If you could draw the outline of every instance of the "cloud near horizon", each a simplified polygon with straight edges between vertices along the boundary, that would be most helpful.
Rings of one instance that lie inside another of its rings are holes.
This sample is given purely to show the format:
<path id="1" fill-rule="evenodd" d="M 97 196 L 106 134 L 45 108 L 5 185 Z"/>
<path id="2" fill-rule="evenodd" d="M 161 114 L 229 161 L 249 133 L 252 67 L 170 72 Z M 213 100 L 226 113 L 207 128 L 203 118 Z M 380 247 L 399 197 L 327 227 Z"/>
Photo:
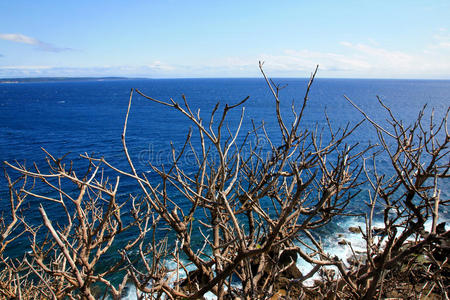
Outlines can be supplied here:
<path id="1" fill-rule="evenodd" d="M 152 64 L 143 66 L 108 66 L 86 67 L 60 67 L 40 65 L 42 66 L 35 65 L 23 66 L 0 66 L 0 78 L 29 77 L 107 77 L 111 76 L 116 77 L 116 76 L 131 77 L 160 77 L 161 74 L 165 77 L 171 77 L 170 75 L 164 76 L 172 67 L 158 62 Z"/>
<path id="2" fill-rule="evenodd" d="M 440 32 L 440 34 L 433 37 L 433 42 L 412 53 L 382 47 L 374 40 L 368 39 L 367 43 L 357 43 L 345 41 L 340 42 L 334 52 L 312 51 L 308 49 L 292 50 L 285 50 L 280 54 L 262 54 L 252 57 L 229 57 L 213 60 L 204 60 L 201 64 L 182 65 L 172 64 L 157 60 L 145 65 L 129 66 L 96 66 L 92 67 L 38 66 L 0 66 L 0 77 L 66 76 L 70 77 L 85 76 L 92 77 L 115 76 L 161 78 L 200 77 L 261 77 L 258 67 L 258 60 L 265 61 L 265 71 L 272 77 L 308 77 L 318 63 L 319 67 L 319 77 L 400 78 L 425 78 L 450 79 L 450 53 L 446 47 L 450 37 L 446 32 Z M 25 36 L 13 36 L 9 35 L 8 38 L 14 38 L 19 42 L 36 45 L 36 40 Z M 6 36 L 0 34 L 0 39 Z"/>
<path id="3" fill-rule="evenodd" d="M 49 52 L 57 52 L 70 51 L 73 49 L 69 48 L 66 48 L 58 47 L 52 44 L 44 42 L 39 40 L 22 34 L 14 33 L 0 33 L 0 39 L 9 41 L 19 43 L 27 44 L 35 46 L 37 50 Z"/>
<path id="4" fill-rule="evenodd" d="M 338 53 L 303 50 L 286 50 L 280 55 L 262 55 L 262 59 L 266 62 L 267 69 L 277 73 L 297 71 L 311 71 L 316 64 L 319 64 L 321 73 L 328 77 L 342 77 L 391 78 L 441 78 L 450 79 L 450 37 L 442 35 L 434 38 L 434 43 L 426 46 L 422 49 L 418 49 L 413 53 L 384 48 L 373 41 L 369 43 L 354 43 L 343 41 L 339 43 L 342 51 Z"/>

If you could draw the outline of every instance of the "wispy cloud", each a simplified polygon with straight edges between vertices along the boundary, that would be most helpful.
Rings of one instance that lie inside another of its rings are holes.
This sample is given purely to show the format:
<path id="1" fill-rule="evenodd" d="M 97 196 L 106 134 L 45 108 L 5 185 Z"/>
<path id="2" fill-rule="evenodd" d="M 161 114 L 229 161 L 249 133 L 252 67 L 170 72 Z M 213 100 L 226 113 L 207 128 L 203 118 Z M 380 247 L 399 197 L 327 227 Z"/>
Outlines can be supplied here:
<path id="1" fill-rule="evenodd" d="M 307 49 L 299 50 L 285 50 L 282 55 L 264 54 L 260 56 L 266 63 L 267 70 L 272 72 L 276 76 L 288 76 L 310 71 L 319 63 L 322 76 L 333 77 L 357 77 L 400 78 L 450 78 L 450 36 L 441 31 L 439 35 L 435 36 L 432 44 L 408 52 L 387 48 L 372 40 L 367 43 L 357 43 L 345 41 L 340 42 L 336 51 L 330 52 L 311 51 Z"/>
<path id="2" fill-rule="evenodd" d="M 165 63 L 157 60 L 150 64 L 145 67 L 147 67 L 153 70 L 167 71 L 171 71 L 175 70 L 175 67 L 171 65 Z"/>
<path id="3" fill-rule="evenodd" d="M 47 43 L 34 38 L 22 34 L 14 33 L 0 33 L 0 39 L 1 39 L 13 42 L 27 44 L 35 46 L 38 50 L 49 52 L 60 52 L 73 50 L 70 48 L 65 48 L 56 46 L 50 43 Z"/>
<path id="4" fill-rule="evenodd" d="M 0 66 L 0 70 L 39 70 L 46 69 L 50 69 L 53 67 L 47 66 L 38 66 L 32 65 L 34 66 Z"/>
<path id="5" fill-rule="evenodd" d="M 435 37 L 430 36 L 430 42 L 411 51 L 406 51 L 384 46 L 376 41 L 368 39 L 364 42 L 343 41 L 333 46 L 334 51 L 315 51 L 308 49 L 287 49 L 280 53 L 265 53 L 257 55 L 241 56 L 219 58 L 210 60 L 206 59 L 199 63 L 183 64 L 171 64 L 161 60 L 155 60 L 144 65 L 109 65 L 90 67 L 21 66 L 0 66 L 0 77 L 65 76 L 116 76 L 162 78 L 187 77 L 260 77 L 258 66 L 258 60 L 265 60 L 265 69 L 271 77 L 307 77 L 318 63 L 321 77 L 396 78 L 433 78 L 450 79 L 450 52 L 446 45 L 450 38 L 446 31 L 441 30 Z M 22 42 L 35 45 L 35 41 L 22 38 Z"/>
<path id="6" fill-rule="evenodd" d="M 434 40 L 434 43 L 428 47 L 431 49 L 441 49 L 450 50 L 450 34 L 446 29 L 442 28 L 441 28 L 438 33 L 433 36 Z"/>
<path id="7" fill-rule="evenodd" d="M 83 67 L 60 67 L 40 65 L 18 65 L 0 66 L 0 77 L 61 77 L 90 77 L 113 76 L 138 77 L 173 77 L 173 73 L 169 70 L 179 70 L 179 69 L 160 62 L 156 62 L 149 65 L 141 66 L 109 66 Z"/>
<path id="8" fill-rule="evenodd" d="M 327 72 L 346 71 L 355 70 L 353 69 L 366 70 L 371 66 L 364 60 L 357 57 L 350 57 L 345 55 L 329 52 L 325 52 L 306 50 L 285 50 L 282 55 L 277 55 L 263 54 L 260 58 L 266 62 L 266 67 L 275 71 L 304 72 L 310 72 L 318 64 L 320 65 L 320 69 Z"/>
<path id="9" fill-rule="evenodd" d="M 354 58 L 356 57 L 367 62 L 372 69 L 378 66 L 394 66 L 398 68 L 406 68 L 412 64 L 415 59 L 413 55 L 401 51 L 391 50 L 385 49 L 380 47 L 376 47 L 360 43 L 356 44 L 351 43 L 347 42 L 341 42 L 340 44 L 345 47 L 354 50 L 353 57 Z M 348 56 L 352 57 L 352 53 Z"/>

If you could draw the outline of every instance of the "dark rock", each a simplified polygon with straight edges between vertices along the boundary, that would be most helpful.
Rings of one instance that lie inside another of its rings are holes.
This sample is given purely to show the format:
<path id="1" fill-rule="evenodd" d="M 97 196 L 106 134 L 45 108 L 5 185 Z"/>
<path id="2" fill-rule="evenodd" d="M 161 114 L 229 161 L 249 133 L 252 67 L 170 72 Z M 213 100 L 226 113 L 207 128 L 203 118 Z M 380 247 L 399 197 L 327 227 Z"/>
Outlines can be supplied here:
<path id="1" fill-rule="evenodd" d="M 294 248 L 293 250 L 283 250 L 280 255 L 278 261 L 278 265 L 281 269 L 287 266 L 292 263 L 292 264 L 288 269 L 283 272 L 283 277 L 285 277 L 288 279 L 295 279 L 299 278 L 303 275 L 302 274 L 295 264 L 297 260 L 297 252 Z"/>
<path id="2" fill-rule="evenodd" d="M 372 229 L 374 235 L 380 235 L 384 234 L 385 229 L 383 228 L 374 227 L 373 230 Z"/>
<path id="3" fill-rule="evenodd" d="M 279 259 L 279 263 L 281 266 L 285 266 L 289 265 L 292 261 L 295 262 L 297 261 L 297 251 L 295 250 L 284 250 L 281 254 Z"/>
<path id="4" fill-rule="evenodd" d="M 443 222 L 439 224 L 436 227 L 436 233 L 438 234 L 442 234 L 446 232 L 445 228 L 446 222 Z"/>
<path id="5" fill-rule="evenodd" d="M 361 233 L 361 229 L 358 227 L 349 227 L 348 230 L 353 233 Z"/>
<path id="6" fill-rule="evenodd" d="M 301 272 L 295 264 L 292 264 L 284 273 L 284 275 L 289 279 L 297 279 L 302 277 L 302 273 Z"/>
<path id="7" fill-rule="evenodd" d="M 342 245 L 348 245 L 346 244 L 350 245 L 352 244 L 344 239 L 341 240 L 337 242 L 339 243 L 337 244 Z"/>
<path id="8" fill-rule="evenodd" d="M 450 257 L 450 236 L 442 236 L 437 240 L 436 247 L 432 252 L 433 257 L 437 260 L 441 262 Z"/>

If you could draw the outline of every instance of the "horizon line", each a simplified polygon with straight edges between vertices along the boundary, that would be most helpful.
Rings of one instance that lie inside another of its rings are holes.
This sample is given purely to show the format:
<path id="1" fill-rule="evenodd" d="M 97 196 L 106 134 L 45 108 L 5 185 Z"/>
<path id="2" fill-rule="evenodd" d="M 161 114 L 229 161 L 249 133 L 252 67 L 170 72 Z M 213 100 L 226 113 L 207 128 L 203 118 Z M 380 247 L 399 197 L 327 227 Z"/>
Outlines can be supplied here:
<path id="1" fill-rule="evenodd" d="M 76 80 L 99 80 L 103 79 L 118 80 L 162 80 L 197 79 L 265 79 L 262 77 L 249 76 L 233 77 L 222 77 L 218 76 L 210 77 L 176 77 L 178 76 L 170 77 L 147 77 L 135 76 L 137 77 L 129 76 L 30 76 L 26 77 L 0 77 L 0 83 L 10 83 L 1 81 L 22 80 L 44 80 L 53 81 Z M 342 80 L 352 79 L 355 80 L 429 80 L 450 81 L 450 78 L 425 78 L 407 77 L 403 78 L 395 77 L 317 77 L 316 75 L 315 80 L 325 79 Z M 269 77 L 275 79 L 310 79 L 310 77 L 302 77 L 280 76 Z"/>

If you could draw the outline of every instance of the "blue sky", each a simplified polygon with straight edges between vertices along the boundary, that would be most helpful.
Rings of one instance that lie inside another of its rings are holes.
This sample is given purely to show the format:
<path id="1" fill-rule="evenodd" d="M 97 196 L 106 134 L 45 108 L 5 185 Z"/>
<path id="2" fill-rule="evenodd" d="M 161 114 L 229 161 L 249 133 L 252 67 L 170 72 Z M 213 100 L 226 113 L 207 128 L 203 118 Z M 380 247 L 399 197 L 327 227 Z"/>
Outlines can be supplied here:
<path id="1" fill-rule="evenodd" d="M 425 78 L 450 79 L 450 1 L 400 1 L 344 1 L 243 1 L 158 0 L 60 1 L 35 1 L 15 0 L 0 2 L 0 77 L 71 76 L 120 76 L 161 78 L 182 77 L 259 77 L 258 60 L 264 61 L 266 70 L 272 77 L 307 77 L 316 64 L 320 65 L 320 77 L 353 78 Z"/>

